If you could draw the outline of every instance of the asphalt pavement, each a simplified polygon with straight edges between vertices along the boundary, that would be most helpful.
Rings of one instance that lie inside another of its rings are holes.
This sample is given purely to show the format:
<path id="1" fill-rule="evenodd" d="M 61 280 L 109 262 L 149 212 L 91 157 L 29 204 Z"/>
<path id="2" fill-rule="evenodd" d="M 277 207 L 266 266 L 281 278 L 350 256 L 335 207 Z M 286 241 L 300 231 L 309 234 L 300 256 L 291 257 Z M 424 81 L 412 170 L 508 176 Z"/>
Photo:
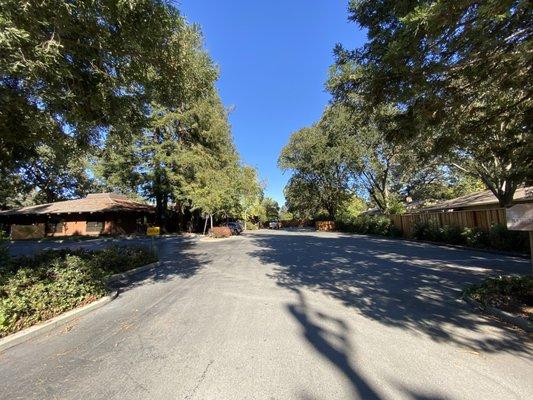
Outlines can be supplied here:
<path id="1" fill-rule="evenodd" d="M 122 281 L 118 299 L 62 328 L 0 353 L 0 399 L 279 399 L 319 400 L 332 399 L 402 399 L 431 400 L 452 399 L 529 399 L 533 397 L 533 343 L 522 331 L 485 316 L 460 301 L 461 287 L 491 275 L 529 272 L 529 260 L 385 238 L 313 232 L 260 231 L 221 241 L 211 241 L 165 238 L 157 241 L 163 266 Z"/>

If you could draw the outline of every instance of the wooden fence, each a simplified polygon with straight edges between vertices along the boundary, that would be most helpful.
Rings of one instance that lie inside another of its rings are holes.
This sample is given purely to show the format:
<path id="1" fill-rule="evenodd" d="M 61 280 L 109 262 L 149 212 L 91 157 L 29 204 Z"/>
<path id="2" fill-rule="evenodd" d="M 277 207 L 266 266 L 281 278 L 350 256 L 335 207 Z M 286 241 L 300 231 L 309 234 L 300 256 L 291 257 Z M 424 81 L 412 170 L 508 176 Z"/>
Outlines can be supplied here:
<path id="1" fill-rule="evenodd" d="M 493 224 L 506 224 L 506 214 L 504 208 L 493 208 L 495 209 L 472 210 L 448 212 L 426 212 L 397 215 L 392 215 L 391 219 L 395 227 L 402 231 L 404 236 L 411 237 L 413 232 L 413 228 L 417 222 L 430 222 L 440 227 L 447 226 L 456 226 L 462 228 L 477 228 L 481 230 L 488 231 Z"/>
<path id="2" fill-rule="evenodd" d="M 282 229 L 283 228 L 292 228 L 296 227 L 298 228 L 309 227 L 313 226 L 313 222 L 308 220 L 298 220 L 294 219 L 292 220 L 284 220 L 280 221 Z"/>

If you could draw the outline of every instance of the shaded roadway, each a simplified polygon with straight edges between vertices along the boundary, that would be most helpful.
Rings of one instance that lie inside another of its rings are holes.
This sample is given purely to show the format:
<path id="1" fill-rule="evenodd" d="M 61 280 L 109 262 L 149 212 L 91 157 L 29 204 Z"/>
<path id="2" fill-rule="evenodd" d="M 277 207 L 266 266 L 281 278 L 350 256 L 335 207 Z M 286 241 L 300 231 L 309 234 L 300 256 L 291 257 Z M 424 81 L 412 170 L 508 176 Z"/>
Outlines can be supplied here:
<path id="1" fill-rule="evenodd" d="M 482 315 L 459 300 L 462 286 L 490 275 L 529 272 L 529 260 L 381 238 L 331 233 L 261 231 L 223 241 L 195 241 L 174 238 L 161 242 L 162 266 L 124 281 L 119 299 L 68 326 L 0 354 L 0 399 L 74 399 L 334 399 L 527 399 L 533 392 L 533 346 L 523 332 Z"/>

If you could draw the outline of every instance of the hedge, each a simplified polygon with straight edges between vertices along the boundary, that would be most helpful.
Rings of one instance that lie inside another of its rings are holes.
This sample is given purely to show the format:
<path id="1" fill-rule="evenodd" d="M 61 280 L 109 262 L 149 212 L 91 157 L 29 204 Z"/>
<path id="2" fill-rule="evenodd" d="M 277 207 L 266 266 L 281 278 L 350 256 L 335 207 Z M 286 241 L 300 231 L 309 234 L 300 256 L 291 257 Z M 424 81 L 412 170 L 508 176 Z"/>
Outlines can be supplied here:
<path id="1" fill-rule="evenodd" d="M 383 216 L 372 216 L 360 215 L 348 221 L 338 221 L 336 223 L 338 230 L 345 232 L 361 234 L 371 234 L 395 237 L 401 236 L 401 232 L 396 228 L 394 226 L 390 218 Z"/>
<path id="2" fill-rule="evenodd" d="M 497 224 L 492 225 L 488 232 L 479 229 L 471 228 L 462 228 L 454 226 L 447 226 L 441 227 L 430 221 L 417 222 L 413 227 L 413 237 L 416 239 L 460 245 L 477 248 L 489 248 L 499 250 L 508 251 L 527 252 L 529 247 L 527 234 L 508 230 L 505 225 Z"/>
<path id="3" fill-rule="evenodd" d="M 105 249 L 91 252 L 80 250 L 45 251 L 35 256 L 8 260 L 0 266 L 0 337 L 2 337 L 51 318 L 67 311 L 94 301 L 106 294 L 105 277 L 157 261 L 157 257 L 146 248 L 138 247 L 110 247 Z"/>

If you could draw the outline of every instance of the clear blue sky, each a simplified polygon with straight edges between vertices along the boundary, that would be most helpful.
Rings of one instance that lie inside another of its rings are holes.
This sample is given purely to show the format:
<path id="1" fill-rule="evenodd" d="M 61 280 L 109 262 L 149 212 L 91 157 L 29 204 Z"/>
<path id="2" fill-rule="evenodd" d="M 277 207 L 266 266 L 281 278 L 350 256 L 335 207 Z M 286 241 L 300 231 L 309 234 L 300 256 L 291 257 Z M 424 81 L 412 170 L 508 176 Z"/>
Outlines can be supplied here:
<path id="1" fill-rule="evenodd" d="M 280 204 L 284 204 L 283 189 L 288 179 L 277 167 L 277 160 L 281 149 L 287 142 L 292 132 L 311 124 L 319 118 L 330 97 L 323 88 L 329 66 L 333 63 L 333 46 L 340 42 L 350 49 L 359 46 L 365 41 L 365 36 L 355 24 L 347 21 L 347 0 L 275 0 L 262 2 L 246 0 L 178 0 L 176 4 L 188 21 L 200 25 L 204 34 L 206 47 L 211 56 L 220 69 L 219 91 L 226 107 L 235 107 L 230 117 L 236 146 L 244 162 L 257 168 L 261 176 L 267 183 L 266 195 L 275 198 Z"/>

